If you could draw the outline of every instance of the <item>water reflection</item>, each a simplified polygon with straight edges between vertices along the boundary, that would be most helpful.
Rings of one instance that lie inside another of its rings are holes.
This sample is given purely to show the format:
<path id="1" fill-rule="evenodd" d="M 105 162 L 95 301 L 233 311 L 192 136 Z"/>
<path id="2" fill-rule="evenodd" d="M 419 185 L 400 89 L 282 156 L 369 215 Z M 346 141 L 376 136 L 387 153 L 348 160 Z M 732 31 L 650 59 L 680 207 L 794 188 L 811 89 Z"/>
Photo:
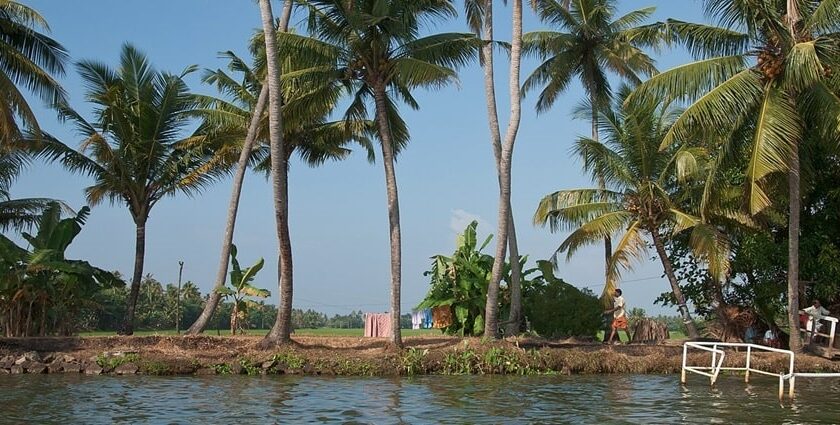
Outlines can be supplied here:
<path id="1" fill-rule="evenodd" d="M 693 379 L 684 387 L 678 383 L 679 376 L 638 376 L 634 375 L 505 377 L 493 376 L 431 376 L 411 378 L 341 378 L 292 376 L 266 377 L 95 377 L 61 375 L 5 376 L 0 379 L 0 404 L 3 408 L 0 423 L 250 423 L 365 423 L 388 424 L 440 423 L 840 423 L 840 381 L 801 381 L 797 383 L 797 399 L 783 408 L 778 405 L 776 380 L 756 379 L 747 385 L 738 377 L 723 377 L 716 387 L 710 388 L 707 381 Z"/>

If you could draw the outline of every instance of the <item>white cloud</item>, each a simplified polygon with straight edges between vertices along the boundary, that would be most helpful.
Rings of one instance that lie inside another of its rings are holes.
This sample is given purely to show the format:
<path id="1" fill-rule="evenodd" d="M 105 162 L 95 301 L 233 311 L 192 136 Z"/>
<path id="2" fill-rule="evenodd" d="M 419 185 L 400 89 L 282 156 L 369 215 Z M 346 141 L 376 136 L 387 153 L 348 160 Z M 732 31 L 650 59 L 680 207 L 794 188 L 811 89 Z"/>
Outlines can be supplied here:
<path id="1" fill-rule="evenodd" d="M 478 234 L 484 234 L 493 233 L 494 229 L 481 217 L 479 215 L 468 212 L 462 209 L 457 209 L 453 210 L 450 219 L 450 228 L 454 233 L 458 234 L 462 233 L 467 226 L 473 221 L 478 221 Z"/>

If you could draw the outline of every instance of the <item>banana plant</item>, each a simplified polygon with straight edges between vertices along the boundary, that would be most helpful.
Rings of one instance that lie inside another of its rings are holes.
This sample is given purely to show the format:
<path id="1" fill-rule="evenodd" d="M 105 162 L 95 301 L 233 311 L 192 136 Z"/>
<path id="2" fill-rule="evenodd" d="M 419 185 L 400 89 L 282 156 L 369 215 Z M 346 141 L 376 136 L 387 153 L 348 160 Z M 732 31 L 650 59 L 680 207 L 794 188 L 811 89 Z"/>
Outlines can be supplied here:
<path id="1" fill-rule="evenodd" d="M 233 307 L 231 315 L 231 334 L 234 335 L 238 332 L 243 334 L 247 324 L 248 312 L 250 308 L 255 307 L 257 303 L 245 297 L 266 298 L 270 296 L 270 291 L 256 287 L 251 284 L 257 273 L 264 267 L 264 259 L 260 258 L 257 262 L 250 267 L 242 269 L 237 259 L 237 249 L 235 245 L 231 245 L 231 270 L 230 275 L 231 287 L 222 287 L 215 289 L 221 296 L 233 298 Z"/>
<path id="2" fill-rule="evenodd" d="M 464 336 L 479 335 L 484 332 L 485 316 L 485 303 L 494 260 L 493 256 L 482 252 L 494 237 L 489 234 L 479 246 L 477 235 L 477 222 L 473 221 L 465 229 L 463 233 L 458 235 L 456 251 L 450 256 L 439 255 L 432 257 L 431 269 L 425 272 L 424 276 L 430 276 L 431 287 L 425 299 L 418 305 L 419 309 L 446 306 L 451 308 L 454 315 L 453 322 L 441 330 L 447 334 L 456 334 Z M 509 282 L 510 274 L 510 265 L 506 263 L 502 273 L 504 282 Z"/>
<path id="3" fill-rule="evenodd" d="M 75 330 L 74 318 L 82 307 L 91 307 L 93 295 L 102 289 L 125 284 L 112 273 L 93 266 L 85 261 L 67 259 L 64 253 L 80 232 L 89 214 L 89 208 L 83 208 L 73 217 L 61 219 L 62 206 L 56 202 L 51 202 L 38 220 L 38 230 L 35 234 L 23 233 L 22 236 L 28 243 L 32 251 L 21 248 L 4 236 L 0 236 L 0 325 L 7 336 L 25 336 L 53 334 L 68 334 Z"/>

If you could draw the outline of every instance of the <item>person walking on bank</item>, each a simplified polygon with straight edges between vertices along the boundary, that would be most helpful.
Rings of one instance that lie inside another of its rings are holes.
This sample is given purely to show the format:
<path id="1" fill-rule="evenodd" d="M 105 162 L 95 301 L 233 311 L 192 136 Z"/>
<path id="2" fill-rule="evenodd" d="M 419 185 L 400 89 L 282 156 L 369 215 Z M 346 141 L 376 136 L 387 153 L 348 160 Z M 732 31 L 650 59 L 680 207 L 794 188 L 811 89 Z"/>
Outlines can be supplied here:
<path id="1" fill-rule="evenodd" d="M 622 295 L 622 291 L 619 289 L 615 289 L 613 308 L 605 311 L 604 314 L 613 313 L 613 319 L 611 327 L 611 332 L 609 337 L 605 342 L 605 344 L 611 344 L 619 329 L 623 329 L 627 336 L 628 344 L 631 338 L 628 329 L 628 323 L 625 308 L 625 301 Z"/>

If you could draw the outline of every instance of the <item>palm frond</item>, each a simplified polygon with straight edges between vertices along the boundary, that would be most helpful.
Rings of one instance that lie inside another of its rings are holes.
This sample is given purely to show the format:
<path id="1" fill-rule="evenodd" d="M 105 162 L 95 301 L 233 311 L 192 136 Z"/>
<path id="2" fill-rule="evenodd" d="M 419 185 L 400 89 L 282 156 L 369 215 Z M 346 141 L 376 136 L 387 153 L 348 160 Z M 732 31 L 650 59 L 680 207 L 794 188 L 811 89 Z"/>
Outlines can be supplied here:
<path id="1" fill-rule="evenodd" d="M 795 109 L 791 104 L 786 93 L 776 88 L 770 88 L 762 100 L 757 119 L 752 151 L 746 175 L 747 191 L 749 210 L 752 214 L 757 214 L 773 203 L 762 187 L 762 180 L 771 173 L 787 171 L 793 150 L 802 133 L 802 127 Z"/>
<path id="2" fill-rule="evenodd" d="M 731 131 L 732 128 L 742 122 L 742 118 L 754 110 L 761 98 L 763 88 L 760 77 L 757 72 L 750 69 L 742 71 L 725 81 L 719 84 L 688 107 L 674 123 L 663 139 L 661 146 L 662 150 L 678 141 L 685 141 L 691 138 L 693 132 L 699 126 L 703 126 L 708 129 L 723 132 Z"/>
<path id="3" fill-rule="evenodd" d="M 572 232 L 561 244 L 555 253 L 555 257 L 560 253 L 565 252 L 568 260 L 582 247 L 602 242 L 605 238 L 614 236 L 624 229 L 626 229 L 633 220 L 633 215 L 626 211 L 613 211 L 599 216 L 587 222 Z"/>
<path id="4" fill-rule="evenodd" d="M 622 194 L 608 190 L 590 189 L 574 189 L 555 192 L 546 196 L 541 200 L 533 218 L 534 225 L 543 226 L 548 225 L 552 232 L 576 228 L 597 217 L 609 212 L 616 212 L 621 208 Z"/>

